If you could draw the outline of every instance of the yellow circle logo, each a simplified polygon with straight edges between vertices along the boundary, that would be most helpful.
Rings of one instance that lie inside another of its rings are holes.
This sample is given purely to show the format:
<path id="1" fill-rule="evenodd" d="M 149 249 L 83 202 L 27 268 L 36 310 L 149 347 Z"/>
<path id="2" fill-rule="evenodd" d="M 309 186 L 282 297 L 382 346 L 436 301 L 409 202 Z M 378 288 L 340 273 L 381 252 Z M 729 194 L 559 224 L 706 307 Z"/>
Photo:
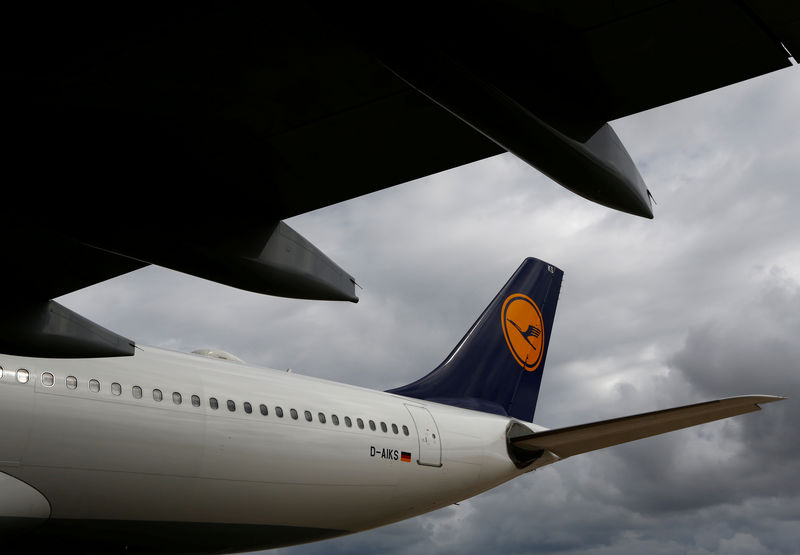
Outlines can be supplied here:
<path id="1" fill-rule="evenodd" d="M 509 349 L 517 362 L 528 371 L 534 371 L 540 365 L 544 343 L 544 328 L 541 312 L 536 304 L 527 296 L 523 294 L 513 294 L 506 298 L 501 313 L 501 326 Z"/>

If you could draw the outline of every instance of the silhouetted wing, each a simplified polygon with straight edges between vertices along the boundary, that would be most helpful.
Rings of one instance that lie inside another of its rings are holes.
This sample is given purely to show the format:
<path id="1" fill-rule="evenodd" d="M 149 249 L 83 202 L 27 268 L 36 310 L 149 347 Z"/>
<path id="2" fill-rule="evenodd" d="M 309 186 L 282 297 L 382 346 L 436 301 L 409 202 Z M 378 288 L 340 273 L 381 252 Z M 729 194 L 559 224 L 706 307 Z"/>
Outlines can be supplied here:
<path id="1" fill-rule="evenodd" d="M 356 300 L 352 277 L 280 220 L 509 150 L 577 194 L 611 207 L 651 217 L 650 200 L 640 174 L 607 121 L 788 66 L 790 53 L 798 54 L 800 4 L 793 2 L 688 0 L 600 3 L 591 1 L 477 2 L 333 3 L 313 0 L 305 2 L 136 7 L 113 3 L 96 6 L 14 4 L 4 9 L 0 45 L 7 53 L 1 77 L 4 189 L 18 198 L 7 212 L 1 246 L 20 255 L 22 264 L 7 264 L 0 300 L 26 299 L 32 307 L 55 296 L 150 262 L 252 291 L 302 297 Z"/>

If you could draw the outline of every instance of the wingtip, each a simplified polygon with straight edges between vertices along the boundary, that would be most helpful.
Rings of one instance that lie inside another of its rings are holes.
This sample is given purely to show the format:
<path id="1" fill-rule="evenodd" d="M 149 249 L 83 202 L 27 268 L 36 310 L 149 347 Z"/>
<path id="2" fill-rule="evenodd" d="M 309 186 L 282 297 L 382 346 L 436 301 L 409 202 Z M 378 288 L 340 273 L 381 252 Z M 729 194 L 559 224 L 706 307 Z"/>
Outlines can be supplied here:
<path id="1" fill-rule="evenodd" d="M 758 395 L 753 397 L 759 398 L 756 402 L 757 405 L 779 401 L 786 400 L 788 397 L 769 395 Z"/>

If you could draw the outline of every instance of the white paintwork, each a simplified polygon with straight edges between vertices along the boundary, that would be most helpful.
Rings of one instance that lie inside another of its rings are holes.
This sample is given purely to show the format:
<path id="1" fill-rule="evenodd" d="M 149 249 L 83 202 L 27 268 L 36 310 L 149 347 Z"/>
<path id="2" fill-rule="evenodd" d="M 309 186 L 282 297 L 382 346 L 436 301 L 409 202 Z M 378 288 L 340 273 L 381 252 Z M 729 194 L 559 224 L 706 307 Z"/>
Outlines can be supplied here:
<path id="1" fill-rule="evenodd" d="M 3 370 L 0 376 L 0 384 L 3 388 L 0 392 L 0 467 L 12 467 L 18 465 L 24 450 L 27 446 L 33 405 L 33 388 L 31 383 L 21 384 L 16 380 L 16 369 L 25 368 L 23 359 L 13 366 L 6 366 L 5 361 L 0 361 Z"/>
<path id="2" fill-rule="evenodd" d="M 243 363 L 244 361 L 240 358 L 232 354 L 225 351 L 220 350 L 206 349 L 199 349 L 192 351 L 192 353 L 208 357 L 237 362 Z"/>
<path id="3" fill-rule="evenodd" d="M 278 371 L 252 367 L 244 364 L 144 347 L 132 357 L 69 360 L 28 358 L 0 355 L 0 363 L 5 369 L 0 385 L 0 470 L 31 485 L 49 500 L 52 518 L 143 520 L 264 524 L 358 531 L 400 520 L 473 496 L 523 473 L 512 464 L 506 452 L 505 431 L 511 419 Z M 17 383 L 9 369 L 28 368 L 31 378 L 27 384 Z M 43 371 L 55 374 L 55 384 L 49 387 L 40 382 Z M 392 423 L 409 428 L 410 436 L 392 433 Z M 65 386 L 66 376 L 76 376 L 79 385 L 72 391 Z M 90 392 L 88 384 L 92 378 L 101 382 L 100 393 Z M 143 388 L 141 400 L 131 396 L 134 384 Z M 163 402 L 153 401 L 153 389 L 162 390 Z M 202 407 L 191 406 L 191 395 L 199 395 Z M 112 383 L 120 383 L 122 395 L 112 395 Z M 411 463 L 399 459 L 401 451 L 411 452 Z M 211 396 L 219 400 L 219 410 L 208 407 Z M 172 392 L 180 392 L 182 404 L 173 404 Z M 300 412 L 298 421 L 288 417 L 291 407 Z M 243 412 L 244 401 L 252 403 L 253 414 Z M 261 416 L 258 405 L 267 404 L 269 416 Z M 228 399 L 236 402 L 236 412 L 226 410 Z M 282 406 L 285 418 L 276 418 L 275 406 Z M 304 420 L 304 410 L 313 412 L 313 423 Z M 345 428 L 344 416 L 352 418 L 353 428 Z M 356 418 L 364 419 L 365 429 L 356 428 Z M 339 416 L 340 426 L 332 425 L 332 414 Z M 318 412 L 325 413 L 326 423 L 319 423 Z M 376 422 L 376 432 L 369 429 L 368 420 Z M 389 432 L 381 432 L 380 422 L 386 422 Z"/>
<path id="4" fill-rule="evenodd" d="M 174 523 L 258 525 L 302 530 L 289 541 L 318 538 L 320 530 L 331 535 L 368 529 L 418 515 L 463 500 L 529 471 L 561 459 L 549 450 L 524 469 L 516 468 L 508 454 L 506 434 L 513 419 L 209 357 L 176 353 L 152 348 L 138 348 L 134 357 L 62 360 L 0 356 L 0 522 L 8 535 L 19 527 L 19 518 L 77 520 Z M 780 397 L 751 396 L 741 399 L 717 401 L 719 410 L 703 403 L 701 415 L 668 425 L 670 430 L 758 409 L 758 403 L 773 402 Z M 557 430 L 545 439 L 528 438 L 531 448 L 568 439 L 579 430 L 594 430 L 568 453 L 597 448 L 604 434 L 619 432 L 619 420 Z M 656 433 L 668 431 L 664 422 L 680 411 L 696 411 L 699 405 L 625 418 Z M 625 431 L 609 445 L 645 436 Z M 28 369 L 30 381 L 21 384 L 15 370 Z M 51 386 L 40 379 L 45 371 L 55 376 Z M 77 378 L 77 389 L 66 387 L 68 375 Z M 133 386 L 142 388 L 142 398 L 134 398 Z M 209 406 L 211 396 L 219 400 L 217 411 Z M 266 404 L 270 414 L 262 416 L 259 405 Z M 98 393 L 89 389 L 92 382 L 101 384 Z M 155 389 L 161 391 L 162 402 L 153 399 Z M 246 401 L 253 405 L 250 415 L 243 410 Z M 201 401 L 199 408 L 191 403 L 195 394 Z M 235 412 L 226 409 L 228 401 L 235 402 Z M 278 405 L 284 412 L 283 419 L 275 416 Z M 313 413 L 312 422 L 304 419 L 305 411 Z M 354 427 L 346 428 L 345 417 L 351 418 Z M 535 433 L 545 428 L 525 424 Z M 290 418 L 291 408 L 298 412 L 298 420 Z"/>

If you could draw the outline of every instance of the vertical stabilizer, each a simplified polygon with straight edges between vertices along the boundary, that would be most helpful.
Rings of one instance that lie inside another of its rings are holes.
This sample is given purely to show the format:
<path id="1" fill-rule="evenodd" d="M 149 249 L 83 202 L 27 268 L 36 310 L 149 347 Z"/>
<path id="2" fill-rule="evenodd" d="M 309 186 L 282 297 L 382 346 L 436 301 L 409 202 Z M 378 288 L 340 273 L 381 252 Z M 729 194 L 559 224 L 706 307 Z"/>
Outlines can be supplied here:
<path id="1" fill-rule="evenodd" d="M 426 376 L 410 384 L 388 391 L 399 395 L 515 417 L 527 421 L 532 421 L 550 339 L 563 273 L 560 269 L 534 258 L 528 258 L 521 265 L 442 364 Z"/>

